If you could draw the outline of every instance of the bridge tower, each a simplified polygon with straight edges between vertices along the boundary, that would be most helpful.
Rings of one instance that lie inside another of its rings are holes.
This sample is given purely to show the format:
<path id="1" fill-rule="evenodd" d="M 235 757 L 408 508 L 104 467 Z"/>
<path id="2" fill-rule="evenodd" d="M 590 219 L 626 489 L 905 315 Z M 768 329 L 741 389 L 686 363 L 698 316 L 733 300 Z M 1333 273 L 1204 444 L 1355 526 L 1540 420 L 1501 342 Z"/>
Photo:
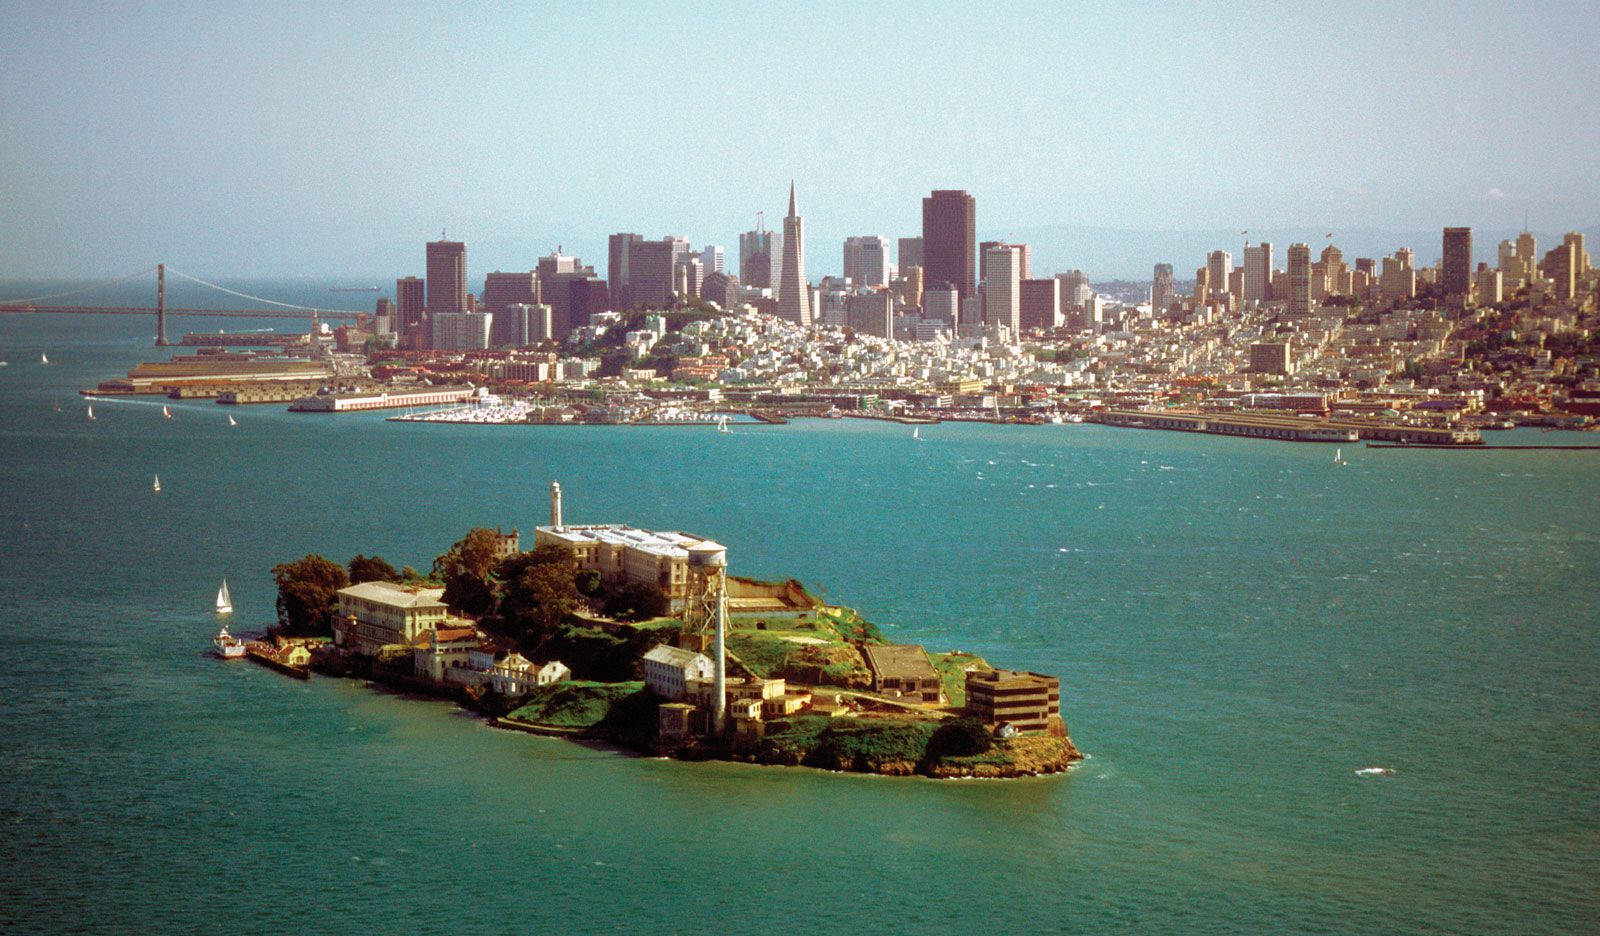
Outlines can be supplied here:
<path id="1" fill-rule="evenodd" d="M 164 347 L 169 345 L 166 332 L 164 285 L 165 281 L 165 270 L 164 263 L 157 265 L 157 329 L 156 346 Z"/>

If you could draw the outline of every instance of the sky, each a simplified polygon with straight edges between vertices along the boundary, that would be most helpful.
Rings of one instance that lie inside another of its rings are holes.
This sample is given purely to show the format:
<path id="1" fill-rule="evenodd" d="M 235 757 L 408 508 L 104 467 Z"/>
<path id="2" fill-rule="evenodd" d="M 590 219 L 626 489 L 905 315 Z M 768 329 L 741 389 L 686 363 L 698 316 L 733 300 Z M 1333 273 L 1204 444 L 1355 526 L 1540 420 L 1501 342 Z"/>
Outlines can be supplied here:
<path id="1" fill-rule="evenodd" d="M 338 4 L 0 2 L 0 278 L 114 275 L 162 261 L 205 278 L 340 274 L 376 284 L 423 271 L 423 243 L 444 233 L 467 242 L 469 274 L 529 268 L 559 245 L 604 271 L 606 235 L 619 230 L 724 244 L 735 263 L 738 231 L 781 224 L 790 178 L 797 181 L 811 279 L 839 270 L 844 236 L 920 234 L 920 199 L 932 188 L 964 188 L 976 196 L 978 237 L 1030 241 L 1036 270 L 1147 278 L 1156 260 L 1192 271 L 1209 245 L 1239 250 L 1244 229 L 1320 245 L 1330 232 L 1348 255 L 1380 254 L 1409 243 L 1425 262 L 1437 256 L 1441 226 L 1473 225 L 1480 260 L 1527 217 L 1546 238 L 1574 228 L 1600 234 L 1600 22 L 1591 3 L 1080 3 L 928 4 L 797 3 L 421 4 L 357 2 Z"/>

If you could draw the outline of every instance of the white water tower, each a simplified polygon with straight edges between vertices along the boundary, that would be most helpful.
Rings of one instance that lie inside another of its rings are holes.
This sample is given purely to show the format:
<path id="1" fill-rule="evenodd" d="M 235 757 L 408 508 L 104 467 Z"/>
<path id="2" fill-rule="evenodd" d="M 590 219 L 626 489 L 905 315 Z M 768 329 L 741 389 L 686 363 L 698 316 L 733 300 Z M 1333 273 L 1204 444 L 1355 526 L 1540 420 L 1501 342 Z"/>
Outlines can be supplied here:
<path id="1" fill-rule="evenodd" d="M 698 623 L 702 629 L 708 622 L 714 631 L 714 670 L 712 728 L 714 734 L 720 735 L 725 731 L 726 717 L 726 574 L 727 560 L 725 547 L 711 540 L 704 540 L 687 549 L 687 560 L 691 589 L 690 607 L 686 608 L 686 624 Z"/>

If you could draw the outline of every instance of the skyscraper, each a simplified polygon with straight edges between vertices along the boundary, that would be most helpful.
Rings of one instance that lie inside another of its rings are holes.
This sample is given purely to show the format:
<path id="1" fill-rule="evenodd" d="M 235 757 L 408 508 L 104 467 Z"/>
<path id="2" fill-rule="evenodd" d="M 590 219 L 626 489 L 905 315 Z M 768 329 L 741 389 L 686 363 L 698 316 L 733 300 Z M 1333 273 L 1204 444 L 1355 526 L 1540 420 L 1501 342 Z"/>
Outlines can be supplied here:
<path id="1" fill-rule="evenodd" d="M 879 235 L 852 236 L 845 240 L 843 250 L 843 273 L 855 288 L 888 285 L 888 238 Z"/>
<path id="2" fill-rule="evenodd" d="M 1443 229 L 1440 285 L 1446 297 L 1457 297 L 1459 301 L 1466 301 L 1471 296 L 1473 271 L 1472 254 L 1472 233 L 1470 227 L 1449 227 Z"/>
<path id="3" fill-rule="evenodd" d="M 745 285 L 756 288 L 773 288 L 776 284 L 774 273 L 779 255 L 773 252 L 781 246 L 773 242 L 780 239 L 772 232 L 759 227 L 755 230 L 741 233 L 739 243 L 739 278 Z"/>
<path id="4" fill-rule="evenodd" d="M 700 253 L 699 258 L 707 275 L 714 273 L 720 273 L 724 271 L 724 248 L 720 245 L 707 245 Z"/>
<path id="5" fill-rule="evenodd" d="M 496 272 L 486 274 L 480 305 L 482 311 L 493 313 L 498 312 L 513 303 L 533 305 L 539 303 L 538 283 L 535 272 Z"/>
<path id="6" fill-rule="evenodd" d="M 1270 299 L 1271 274 L 1273 260 L 1271 243 L 1263 242 L 1253 246 L 1246 246 L 1244 250 L 1242 296 L 1242 300 L 1263 303 Z"/>
<path id="7" fill-rule="evenodd" d="M 803 327 L 810 327 L 812 320 L 810 300 L 810 287 L 804 273 L 803 219 L 797 214 L 794 182 L 791 181 L 789 209 L 783 223 L 782 261 L 779 286 L 778 315 Z"/>
<path id="8" fill-rule="evenodd" d="M 1233 268 L 1231 253 L 1224 250 L 1215 250 L 1209 254 L 1207 260 L 1208 276 L 1212 298 L 1220 298 L 1228 292 L 1230 278 Z"/>
<path id="9" fill-rule="evenodd" d="M 1287 313 L 1291 316 L 1305 316 L 1311 313 L 1311 257 L 1309 245 L 1302 243 L 1292 243 L 1288 249 L 1287 274 L 1289 285 L 1289 293 Z"/>
<path id="10" fill-rule="evenodd" d="M 442 313 L 457 313 L 466 311 L 466 271 L 464 242 L 440 241 L 426 243 L 426 307 L 429 312 Z"/>
<path id="11" fill-rule="evenodd" d="M 1541 272 L 1544 277 L 1552 282 L 1554 299 L 1563 301 L 1572 300 L 1575 295 L 1577 269 L 1579 265 L 1576 243 L 1572 239 L 1567 239 L 1547 252 L 1543 259 Z"/>
<path id="12" fill-rule="evenodd" d="M 425 299 L 425 283 L 423 279 L 415 276 L 408 276 L 397 279 L 396 286 L 396 320 L 392 329 L 398 334 L 405 334 L 408 328 L 420 325 L 426 308 Z"/>
<path id="13" fill-rule="evenodd" d="M 557 338 L 564 337 L 575 325 L 587 323 L 575 321 L 572 311 L 570 283 L 574 280 L 595 275 L 592 267 L 584 266 L 577 257 L 562 254 L 558 252 L 538 259 L 536 271 L 542 303 L 551 306 L 553 330 Z"/>
<path id="14" fill-rule="evenodd" d="M 629 246 L 644 239 L 639 234 L 625 232 L 611 234 L 608 239 L 608 252 L 607 281 L 611 298 L 619 308 L 629 308 L 632 304 L 629 289 Z"/>
<path id="15" fill-rule="evenodd" d="M 1585 248 L 1585 235 L 1581 232 L 1567 232 L 1563 238 L 1563 243 L 1570 243 L 1573 247 L 1575 264 L 1575 275 L 1580 277 L 1588 273 L 1590 266 L 1590 258 Z"/>
<path id="16" fill-rule="evenodd" d="M 976 280 L 974 262 L 975 242 L 975 198 L 963 190 L 935 190 L 923 200 L 923 225 L 922 248 L 926 283 L 948 283 L 957 287 L 964 304 L 976 295 Z"/>
<path id="17" fill-rule="evenodd" d="M 991 327 L 1004 325 L 1013 341 L 1019 337 L 1021 328 L 1020 284 L 1022 277 L 1022 249 L 1016 245 L 997 244 L 988 248 L 984 254 L 984 264 L 988 273 L 984 281 L 984 308 L 986 323 Z"/>
<path id="18" fill-rule="evenodd" d="M 1053 330 L 1062 324 L 1060 293 L 1060 280 L 1052 277 L 1040 279 L 1023 279 L 1020 284 L 1020 306 L 1021 326 L 1025 329 Z"/>
<path id="19" fill-rule="evenodd" d="M 1092 292 L 1087 276 L 1083 271 L 1076 269 L 1055 275 L 1057 279 L 1061 280 L 1061 299 L 1064 309 L 1081 308 L 1088 300 Z"/>
<path id="20" fill-rule="evenodd" d="M 1151 296 L 1152 314 L 1159 315 L 1169 310 L 1174 296 L 1174 283 L 1173 268 L 1170 263 L 1158 263 L 1154 266 Z"/>
<path id="21" fill-rule="evenodd" d="M 910 267 L 923 267 L 923 241 L 921 237 L 903 237 L 898 239 L 897 251 L 898 249 L 897 264 L 903 276 L 905 270 Z"/>

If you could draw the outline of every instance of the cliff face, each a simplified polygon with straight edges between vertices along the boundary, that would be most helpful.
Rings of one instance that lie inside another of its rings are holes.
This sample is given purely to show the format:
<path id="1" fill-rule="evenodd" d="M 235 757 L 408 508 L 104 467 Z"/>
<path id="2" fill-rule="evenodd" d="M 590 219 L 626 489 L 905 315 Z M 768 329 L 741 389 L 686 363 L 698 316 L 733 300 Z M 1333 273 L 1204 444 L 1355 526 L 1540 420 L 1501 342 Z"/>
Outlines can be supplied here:
<path id="1" fill-rule="evenodd" d="M 996 743 L 995 748 L 986 754 L 963 758 L 947 758 L 926 767 L 925 774 L 936 778 L 1010 778 L 1057 773 L 1065 770 L 1083 757 L 1067 736 L 1027 735 Z"/>

